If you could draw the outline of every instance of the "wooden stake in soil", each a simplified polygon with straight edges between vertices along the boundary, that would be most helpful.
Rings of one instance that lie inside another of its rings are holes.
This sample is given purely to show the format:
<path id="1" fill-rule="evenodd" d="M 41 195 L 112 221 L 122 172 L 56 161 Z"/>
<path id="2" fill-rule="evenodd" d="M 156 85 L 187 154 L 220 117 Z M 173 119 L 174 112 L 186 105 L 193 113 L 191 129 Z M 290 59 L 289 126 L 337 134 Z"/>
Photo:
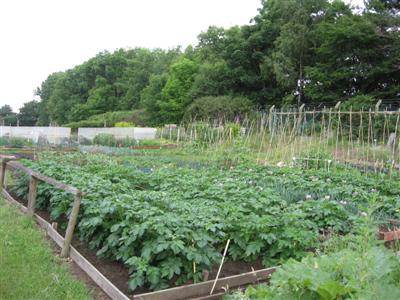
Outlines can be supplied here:
<path id="1" fill-rule="evenodd" d="M 69 255 L 70 246 L 74 230 L 77 220 L 82 195 L 79 191 L 75 196 L 72 210 L 70 216 L 67 229 L 66 231 L 65 238 L 61 253 L 61 257 L 64 258 L 68 257 Z"/>
<path id="2" fill-rule="evenodd" d="M 33 216 L 34 214 L 36 199 L 37 191 L 37 179 L 33 176 L 31 174 L 29 184 L 28 204 L 28 214 L 29 216 Z"/>
<path id="3" fill-rule="evenodd" d="M 215 288 L 217 282 L 219 278 L 220 273 L 222 268 L 222 266 L 224 262 L 225 257 L 229 246 L 230 240 L 231 239 L 228 239 L 223 255 L 218 271 L 211 290 L 210 293 L 211 296 Z"/>
<path id="4" fill-rule="evenodd" d="M 1 162 L 0 180 L 0 191 L 4 186 L 5 177 L 6 171 L 6 161 L 4 158 Z"/>

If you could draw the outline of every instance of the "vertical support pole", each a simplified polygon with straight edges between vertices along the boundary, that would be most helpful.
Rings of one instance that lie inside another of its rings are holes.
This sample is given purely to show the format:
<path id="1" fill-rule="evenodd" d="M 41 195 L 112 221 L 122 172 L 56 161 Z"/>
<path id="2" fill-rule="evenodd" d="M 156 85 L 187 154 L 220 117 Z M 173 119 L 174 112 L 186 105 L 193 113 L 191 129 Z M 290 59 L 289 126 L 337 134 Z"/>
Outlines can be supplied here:
<path id="1" fill-rule="evenodd" d="M 376 104 L 375 107 L 375 115 L 379 110 L 380 106 L 382 102 L 381 98 Z"/>
<path id="2" fill-rule="evenodd" d="M 29 216 L 33 216 L 34 214 L 36 199 L 37 193 L 37 179 L 31 175 L 30 178 L 29 186 L 28 203 L 28 214 Z"/>
<path id="3" fill-rule="evenodd" d="M 68 225 L 65 236 L 65 238 L 61 253 L 61 258 L 65 258 L 69 256 L 70 246 L 72 240 L 73 234 L 77 221 L 79 209 L 81 201 L 82 194 L 79 192 L 75 195 L 73 205 L 69 220 Z"/>
<path id="4" fill-rule="evenodd" d="M 0 193 L 1 191 L 5 186 L 4 185 L 4 184 L 6 172 L 6 161 L 4 158 L 2 161 L 1 159 L 1 163 L 0 180 Z"/>
<path id="5" fill-rule="evenodd" d="M 300 134 L 301 133 L 303 114 L 303 110 L 305 106 L 305 104 L 302 104 L 299 109 L 299 114 L 297 124 L 297 134 Z M 306 120 L 305 118 L 304 122 L 304 124 Z M 304 116 L 306 116 L 305 113 Z"/>
<path id="6" fill-rule="evenodd" d="M 272 115 L 274 111 L 275 107 L 275 105 L 272 105 L 270 109 L 269 108 L 268 122 L 268 126 L 269 132 L 271 135 L 272 130 L 273 122 L 272 124 L 273 120 L 273 115 Z"/>

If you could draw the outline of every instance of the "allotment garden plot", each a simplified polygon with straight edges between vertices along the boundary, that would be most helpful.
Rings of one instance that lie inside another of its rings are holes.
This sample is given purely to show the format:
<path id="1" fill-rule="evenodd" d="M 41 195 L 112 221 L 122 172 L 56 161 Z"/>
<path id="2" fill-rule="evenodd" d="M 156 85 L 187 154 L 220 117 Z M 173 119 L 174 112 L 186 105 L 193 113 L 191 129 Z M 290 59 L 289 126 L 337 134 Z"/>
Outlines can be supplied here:
<path id="1" fill-rule="evenodd" d="M 25 165 L 48 176 L 72 185 L 85 192 L 80 211 L 77 233 L 100 256 L 105 256 L 121 262 L 130 270 L 129 288 L 133 291 L 141 286 L 153 290 L 175 285 L 203 281 L 206 273 L 219 264 L 227 239 L 231 240 L 227 256 L 228 262 L 248 262 L 249 266 L 262 264 L 266 267 L 275 266 L 291 258 L 301 258 L 308 252 L 318 250 L 324 240 L 335 233 L 345 235 L 355 230 L 373 204 L 375 208 L 374 218 L 382 221 L 392 218 L 400 218 L 400 180 L 394 176 L 389 177 L 382 174 L 363 174 L 356 170 L 338 168 L 334 171 L 271 167 L 249 162 L 227 166 L 217 161 L 203 164 L 191 159 L 181 161 L 160 151 L 155 155 L 120 156 L 74 153 L 65 154 L 41 153 L 38 160 L 22 160 Z M 49 186 L 39 184 L 37 206 L 50 212 L 52 218 L 61 222 L 70 213 L 72 202 L 68 195 Z M 12 187 L 13 192 L 21 198 L 26 198 L 28 191 L 27 177 L 15 177 Z"/>

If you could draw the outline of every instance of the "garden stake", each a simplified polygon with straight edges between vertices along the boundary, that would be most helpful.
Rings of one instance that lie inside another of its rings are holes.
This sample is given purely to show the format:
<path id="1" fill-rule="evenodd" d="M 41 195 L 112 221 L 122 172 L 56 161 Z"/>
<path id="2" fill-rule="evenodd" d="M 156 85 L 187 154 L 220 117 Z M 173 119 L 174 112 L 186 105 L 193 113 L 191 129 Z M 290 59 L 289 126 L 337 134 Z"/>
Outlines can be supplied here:
<path id="1" fill-rule="evenodd" d="M 229 238 L 227 241 L 227 242 L 222 259 L 218 270 L 217 275 L 214 281 L 212 288 L 210 292 L 210 296 L 213 292 L 219 277 L 221 269 L 222 269 L 222 265 L 223 265 L 226 254 L 229 246 L 230 240 Z"/>

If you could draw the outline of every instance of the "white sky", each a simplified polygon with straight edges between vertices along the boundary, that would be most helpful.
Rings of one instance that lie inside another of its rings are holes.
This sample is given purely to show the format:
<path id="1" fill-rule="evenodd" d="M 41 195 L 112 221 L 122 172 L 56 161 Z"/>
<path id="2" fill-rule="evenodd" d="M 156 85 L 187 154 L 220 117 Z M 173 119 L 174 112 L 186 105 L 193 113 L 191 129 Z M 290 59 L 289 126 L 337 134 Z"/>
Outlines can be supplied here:
<path id="1" fill-rule="evenodd" d="M 257 10 L 261 5 L 261 0 L 34 0 L 2 0 L 0 6 L 0 106 L 10 104 L 16 112 L 24 102 L 33 100 L 33 90 L 52 73 L 72 68 L 106 49 L 110 51 L 123 47 L 169 48 L 180 45 L 184 47 L 196 43 L 198 34 L 212 25 L 227 27 L 246 24 L 257 14 Z M 362 2 L 362 0 L 352 0 L 353 4 Z"/>

